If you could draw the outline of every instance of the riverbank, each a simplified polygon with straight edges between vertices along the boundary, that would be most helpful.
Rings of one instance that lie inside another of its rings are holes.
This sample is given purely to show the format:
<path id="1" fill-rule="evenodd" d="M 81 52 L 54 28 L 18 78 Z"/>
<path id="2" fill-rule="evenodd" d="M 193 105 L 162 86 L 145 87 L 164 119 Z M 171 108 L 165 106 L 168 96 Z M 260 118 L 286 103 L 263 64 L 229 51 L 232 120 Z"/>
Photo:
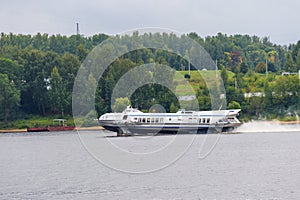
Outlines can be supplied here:
<path id="1" fill-rule="evenodd" d="M 27 129 L 2 129 L 1 131 L 0 129 L 0 133 L 14 133 L 27 132 Z"/>
<path id="2" fill-rule="evenodd" d="M 296 124 L 300 124 L 300 121 L 279 121 L 278 120 L 279 124 L 284 124 L 282 125 L 287 124 L 292 124 L 290 125 Z M 277 120 L 276 119 L 276 121 L 277 121 Z"/>
<path id="3" fill-rule="evenodd" d="M 77 127 L 73 130 L 76 131 L 76 130 L 83 131 L 90 131 L 101 130 L 105 129 L 101 126 L 95 126 L 91 127 Z M 1 128 L 0 133 L 18 133 L 27 132 L 27 129 L 2 129 Z"/>

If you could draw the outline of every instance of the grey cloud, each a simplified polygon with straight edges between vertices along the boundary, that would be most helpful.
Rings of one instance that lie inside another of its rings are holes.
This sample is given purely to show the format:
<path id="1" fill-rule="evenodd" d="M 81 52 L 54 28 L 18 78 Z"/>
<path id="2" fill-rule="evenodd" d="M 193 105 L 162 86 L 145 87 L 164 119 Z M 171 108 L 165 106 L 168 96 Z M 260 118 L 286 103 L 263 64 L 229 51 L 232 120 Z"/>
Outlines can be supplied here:
<path id="1" fill-rule="evenodd" d="M 300 39 L 299 35 L 300 29 L 297 22 L 300 17 L 298 10 L 300 4 L 298 0 L 273 1 L 268 1 L 254 0 L 250 1 L 230 0 L 226 1 L 214 0 L 207 1 L 191 0 L 166 0 L 162 1 L 158 0 L 149 0 L 145 1 L 137 0 L 120 1 L 114 0 L 80 0 L 76 1 L 68 0 L 54 0 L 50 1 L 42 0 L 34 0 L 22 1 L 11 0 L 2 3 L 0 9 L 0 32 L 28 33 L 45 32 L 52 34 L 58 33 L 69 35 L 75 33 L 75 23 L 79 21 L 81 32 L 86 35 L 91 35 L 97 33 L 101 33 L 116 34 L 133 28 L 150 27 L 158 27 L 169 28 L 186 33 L 193 31 L 204 37 L 207 35 L 214 35 L 220 32 L 230 34 L 234 34 L 238 33 L 262 36 L 270 36 L 272 42 L 282 44 L 295 43 Z"/>

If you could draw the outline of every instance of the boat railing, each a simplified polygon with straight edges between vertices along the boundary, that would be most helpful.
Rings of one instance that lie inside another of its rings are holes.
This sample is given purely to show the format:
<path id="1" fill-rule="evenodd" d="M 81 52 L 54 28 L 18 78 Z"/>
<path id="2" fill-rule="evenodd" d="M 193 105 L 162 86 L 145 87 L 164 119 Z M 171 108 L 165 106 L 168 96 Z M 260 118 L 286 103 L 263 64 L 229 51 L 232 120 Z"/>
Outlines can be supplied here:
<path id="1" fill-rule="evenodd" d="M 53 119 L 53 126 L 67 126 L 67 120 L 65 119 Z"/>

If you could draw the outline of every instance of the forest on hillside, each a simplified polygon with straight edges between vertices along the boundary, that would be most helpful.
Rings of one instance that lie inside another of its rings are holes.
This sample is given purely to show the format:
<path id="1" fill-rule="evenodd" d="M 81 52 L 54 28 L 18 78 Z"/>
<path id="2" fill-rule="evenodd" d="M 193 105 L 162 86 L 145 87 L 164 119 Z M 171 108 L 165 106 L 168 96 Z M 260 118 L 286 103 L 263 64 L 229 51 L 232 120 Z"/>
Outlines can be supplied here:
<path id="1" fill-rule="evenodd" d="M 89 37 L 78 35 L 67 36 L 42 34 L 30 35 L 21 35 L 0 33 L 0 120 L 6 124 L 14 120 L 31 116 L 72 115 L 72 95 L 74 81 L 80 66 L 91 50 L 111 36 L 100 34 Z M 298 75 L 281 76 L 282 72 L 297 73 L 300 69 L 300 42 L 287 46 L 283 46 L 271 43 L 268 37 L 260 38 L 256 36 L 242 35 L 228 35 L 219 33 L 215 36 L 201 37 L 195 33 L 191 33 L 179 37 L 189 37 L 199 43 L 210 55 L 213 60 L 217 61 L 217 67 L 225 85 L 227 103 L 230 108 L 242 108 L 242 118 L 248 119 L 265 117 L 270 118 L 281 118 L 300 114 L 300 84 Z M 134 67 L 147 63 L 155 63 L 169 66 L 176 70 L 185 70 L 189 62 L 187 57 L 182 57 L 161 49 L 142 48 L 148 42 L 164 43 L 167 47 L 175 48 L 179 51 L 183 48 L 182 44 L 176 46 L 179 36 L 165 33 L 145 34 L 135 33 L 131 36 L 116 36 L 120 37 L 136 37 L 142 41 L 139 49 L 125 54 L 114 61 L 98 82 L 95 99 L 98 115 L 111 111 L 111 99 L 112 91 L 120 77 Z M 130 98 L 131 104 L 143 110 L 148 110 L 153 104 L 162 104 L 167 111 L 175 111 L 179 108 L 178 100 L 169 89 L 157 84 L 149 84 L 137 89 Z M 204 81 L 198 80 L 197 85 L 197 98 L 200 110 L 210 110 L 211 100 Z M 188 82 L 196 81 L 192 73 L 190 77 L 183 73 Z M 257 94 L 264 94 L 260 95 L 245 96 L 246 93 Z M 125 43 L 122 48 L 130 48 Z M 91 77 L 97 81 L 99 77 Z"/>

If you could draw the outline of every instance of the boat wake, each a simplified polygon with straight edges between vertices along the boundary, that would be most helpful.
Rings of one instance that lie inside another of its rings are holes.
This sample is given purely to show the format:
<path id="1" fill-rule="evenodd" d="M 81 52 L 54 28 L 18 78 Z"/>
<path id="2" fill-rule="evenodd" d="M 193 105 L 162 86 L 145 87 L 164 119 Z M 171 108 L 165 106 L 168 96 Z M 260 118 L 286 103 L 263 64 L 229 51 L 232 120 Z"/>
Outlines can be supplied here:
<path id="1" fill-rule="evenodd" d="M 234 131 L 241 133 L 246 132 L 286 132 L 299 131 L 300 133 L 300 125 L 299 123 L 289 124 L 284 124 L 278 121 L 253 121 L 244 123 L 239 127 Z"/>

